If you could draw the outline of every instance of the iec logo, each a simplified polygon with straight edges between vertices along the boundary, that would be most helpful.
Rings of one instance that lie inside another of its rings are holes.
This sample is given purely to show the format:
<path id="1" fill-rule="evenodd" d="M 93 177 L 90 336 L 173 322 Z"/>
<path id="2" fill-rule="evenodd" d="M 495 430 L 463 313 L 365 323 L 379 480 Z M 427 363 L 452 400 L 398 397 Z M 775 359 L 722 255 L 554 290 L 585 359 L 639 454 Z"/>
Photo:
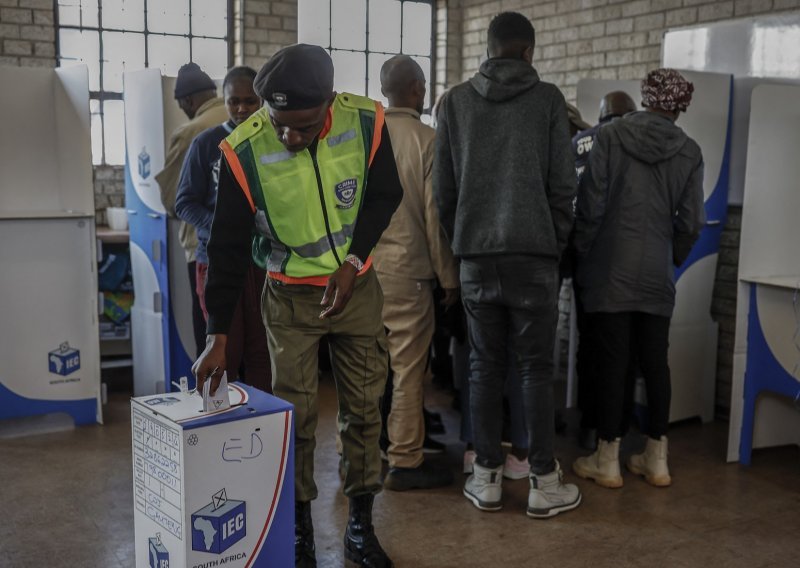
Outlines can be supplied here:
<path id="1" fill-rule="evenodd" d="M 49 371 L 52 373 L 66 376 L 80 369 L 80 354 L 79 350 L 71 348 L 67 342 L 63 342 L 58 349 L 48 353 L 49 365 Z"/>
<path id="2" fill-rule="evenodd" d="M 335 187 L 335 193 L 338 200 L 340 201 L 341 205 L 335 206 L 340 209 L 350 209 L 353 205 L 355 200 L 357 185 L 357 179 L 353 178 L 340 182 Z"/>
<path id="3" fill-rule="evenodd" d="M 145 147 L 143 147 L 142 150 L 138 156 L 138 170 L 139 174 L 142 179 L 146 179 L 151 173 L 150 166 L 151 161 L 150 156 L 147 152 Z"/>
<path id="4" fill-rule="evenodd" d="M 192 550 L 220 554 L 246 536 L 246 502 L 228 500 L 224 488 L 212 496 L 212 503 L 191 515 L 192 545 Z"/>
<path id="5" fill-rule="evenodd" d="M 149 550 L 150 568 L 169 568 L 169 554 L 161 541 L 160 533 L 157 533 L 155 537 L 148 539 L 149 545 Z"/>

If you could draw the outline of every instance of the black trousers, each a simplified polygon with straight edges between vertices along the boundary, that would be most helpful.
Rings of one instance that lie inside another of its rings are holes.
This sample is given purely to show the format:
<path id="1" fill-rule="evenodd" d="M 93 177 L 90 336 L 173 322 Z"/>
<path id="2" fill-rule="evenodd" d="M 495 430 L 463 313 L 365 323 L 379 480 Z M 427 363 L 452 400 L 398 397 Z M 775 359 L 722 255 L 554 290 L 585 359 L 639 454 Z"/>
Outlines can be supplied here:
<path id="1" fill-rule="evenodd" d="M 197 293 L 196 262 L 192 261 L 187 264 L 188 272 L 189 276 L 192 301 L 192 318 L 195 346 L 197 351 L 195 357 L 199 357 L 205 348 L 206 340 L 206 323 Z"/>
<path id="2" fill-rule="evenodd" d="M 581 415 L 580 427 L 584 429 L 596 429 L 598 425 L 598 386 L 599 378 L 596 367 L 597 357 L 596 349 L 589 326 L 589 316 L 584 310 L 577 285 L 573 278 L 573 292 L 575 299 L 576 317 L 579 341 L 576 357 L 576 368 L 578 385 L 577 400 L 577 405 Z"/>
<path id="3" fill-rule="evenodd" d="M 598 417 L 599 438 L 608 441 L 623 436 L 627 428 L 626 401 L 630 396 L 633 377 L 637 368 L 644 378 L 647 392 L 649 419 L 647 434 L 656 440 L 667 433 L 671 396 L 671 385 L 668 358 L 670 318 L 641 312 L 602 313 L 597 312 L 588 315 L 596 353 L 600 389 L 597 394 L 600 402 Z"/>

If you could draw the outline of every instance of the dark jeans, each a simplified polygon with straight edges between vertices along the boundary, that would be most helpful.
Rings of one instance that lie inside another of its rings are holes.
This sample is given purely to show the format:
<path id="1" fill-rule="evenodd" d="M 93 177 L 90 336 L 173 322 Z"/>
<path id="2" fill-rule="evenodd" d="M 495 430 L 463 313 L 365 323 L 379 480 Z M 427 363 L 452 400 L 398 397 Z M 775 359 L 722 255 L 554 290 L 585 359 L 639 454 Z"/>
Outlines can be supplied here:
<path id="1" fill-rule="evenodd" d="M 551 473 L 556 468 L 553 452 L 554 436 L 553 353 L 557 315 L 558 266 L 557 261 L 527 256 L 510 255 L 461 259 L 462 296 L 467 315 L 470 346 L 470 409 L 478 464 L 484 467 L 495 468 L 505 463 L 501 446 L 504 384 L 508 373 L 508 350 L 515 359 L 519 374 L 528 439 L 529 461 L 533 474 Z"/>
<path id="2" fill-rule="evenodd" d="M 631 389 L 631 379 L 637 367 L 641 372 L 646 384 L 649 421 L 647 434 L 656 440 L 667 433 L 671 396 L 671 388 L 668 355 L 670 318 L 639 312 L 605 313 L 589 313 L 591 328 L 597 350 L 597 365 L 601 387 L 598 393 L 601 405 L 598 417 L 599 438 L 610 441 L 625 434 L 628 418 L 626 414 L 626 392 Z"/>

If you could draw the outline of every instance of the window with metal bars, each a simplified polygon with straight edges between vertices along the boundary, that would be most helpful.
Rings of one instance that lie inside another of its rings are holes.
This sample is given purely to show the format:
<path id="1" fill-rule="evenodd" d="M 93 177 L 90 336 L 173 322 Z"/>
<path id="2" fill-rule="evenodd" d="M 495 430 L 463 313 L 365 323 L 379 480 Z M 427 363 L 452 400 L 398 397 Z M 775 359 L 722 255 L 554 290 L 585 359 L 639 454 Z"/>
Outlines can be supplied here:
<path id="1" fill-rule="evenodd" d="M 335 66 L 335 87 L 338 92 L 344 91 L 367 96 L 388 103 L 381 93 L 380 80 L 380 68 L 386 60 L 397 54 L 406 54 L 415 59 L 424 71 L 428 87 L 425 108 L 429 110 L 432 85 L 434 81 L 434 13 L 432 0 L 298 0 L 298 41 L 322 46 L 329 50 Z"/>
<path id="2" fill-rule="evenodd" d="M 60 66 L 86 64 L 89 69 L 92 152 L 94 164 L 120 165 L 124 163 L 124 133 L 123 72 L 152 67 L 160 68 L 165 75 L 175 76 L 181 65 L 194 61 L 213 78 L 221 79 L 232 63 L 233 55 L 229 40 L 232 36 L 232 0 L 54 0 L 57 20 L 57 57 Z"/>

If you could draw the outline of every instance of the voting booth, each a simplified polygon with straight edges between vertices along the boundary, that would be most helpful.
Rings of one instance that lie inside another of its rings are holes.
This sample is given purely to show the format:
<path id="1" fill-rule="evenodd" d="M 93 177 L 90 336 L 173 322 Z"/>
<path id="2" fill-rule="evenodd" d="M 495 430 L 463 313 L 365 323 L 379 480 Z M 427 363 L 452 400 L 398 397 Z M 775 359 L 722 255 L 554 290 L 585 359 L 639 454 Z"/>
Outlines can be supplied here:
<path id="1" fill-rule="evenodd" d="M 133 450 L 133 479 L 136 568 L 194 568 L 212 566 L 235 568 L 294 566 L 293 410 L 291 405 L 273 396 L 239 383 L 228 384 L 229 409 L 203 411 L 203 398 L 192 391 L 157 394 L 133 399 L 131 407 Z"/>
<path id="2" fill-rule="evenodd" d="M 796 247 L 800 240 L 800 192 L 795 164 L 797 150 L 800 146 L 800 86 L 760 85 L 753 90 L 751 108 L 741 236 L 736 330 L 729 438 L 729 458 L 749 465 L 752 448 L 757 448 L 800 443 L 800 268 L 800 255 Z"/>
<path id="3" fill-rule="evenodd" d="M 731 135 L 730 204 L 742 204 L 742 226 L 740 240 L 739 275 L 727 460 L 748 463 L 751 448 L 800 443 L 800 414 L 797 410 L 797 398 L 800 394 L 796 384 L 799 347 L 791 343 L 796 330 L 794 295 L 800 270 L 800 260 L 795 245 L 800 237 L 797 213 L 800 204 L 794 164 L 798 138 L 797 94 L 800 83 L 797 71 L 800 58 L 800 13 L 785 13 L 713 23 L 668 31 L 663 40 L 663 60 L 665 65 L 704 71 L 732 73 L 734 79 Z"/>
<path id="4" fill-rule="evenodd" d="M 175 129 L 188 120 L 174 99 L 174 78 L 162 77 L 160 69 L 147 69 L 124 73 L 126 155 L 125 172 L 126 203 L 130 232 L 130 248 L 135 300 L 131 310 L 134 371 L 134 396 L 170 391 L 171 383 L 182 376 L 190 376 L 191 365 L 196 357 L 192 323 L 191 290 L 185 255 L 178 238 L 179 220 L 169 218 L 161 200 L 160 188 L 154 178 L 163 169 L 170 136 Z"/>
<path id="5" fill-rule="evenodd" d="M 67 412 L 77 425 L 101 421 L 97 277 L 94 194 L 90 134 L 88 72 L 85 66 L 51 69 L 0 67 L 0 84 L 13 87 L 0 89 L 0 116 L 3 126 L 0 149 L 0 262 L 3 272 L 0 282 L 3 324 L 0 341 L 0 419 Z"/>
<path id="6" fill-rule="evenodd" d="M 685 77 L 695 85 L 691 106 L 682 114 L 676 123 L 701 146 L 705 165 L 703 182 L 706 219 L 706 225 L 684 264 L 676 269 L 676 301 L 671 324 L 669 359 L 672 381 L 671 422 L 697 416 L 706 422 L 713 420 L 714 412 L 718 326 L 711 318 L 711 307 L 721 235 L 727 214 L 730 152 L 730 139 L 732 76 L 727 74 L 682 71 Z M 641 100 L 640 81 L 581 80 L 577 89 L 577 103 L 582 116 L 589 121 L 596 121 L 600 102 L 604 95 L 615 90 L 625 91 L 639 104 Z"/>

